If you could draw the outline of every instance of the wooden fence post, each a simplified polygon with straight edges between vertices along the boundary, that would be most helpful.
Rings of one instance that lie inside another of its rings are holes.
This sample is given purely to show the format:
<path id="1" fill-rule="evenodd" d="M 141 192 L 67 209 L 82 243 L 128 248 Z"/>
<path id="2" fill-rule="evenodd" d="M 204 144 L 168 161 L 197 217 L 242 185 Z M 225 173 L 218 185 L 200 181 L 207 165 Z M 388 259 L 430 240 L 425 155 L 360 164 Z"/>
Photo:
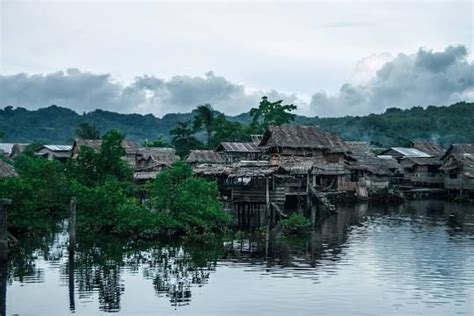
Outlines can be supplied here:
<path id="1" fill-rule="evenodd" d="M 73 249 L 75 248 L 76 240 L 76 197 L 72 197 L 70 203 L 70 207 L 69 228 L 69 246 L 72 250 Z"/>

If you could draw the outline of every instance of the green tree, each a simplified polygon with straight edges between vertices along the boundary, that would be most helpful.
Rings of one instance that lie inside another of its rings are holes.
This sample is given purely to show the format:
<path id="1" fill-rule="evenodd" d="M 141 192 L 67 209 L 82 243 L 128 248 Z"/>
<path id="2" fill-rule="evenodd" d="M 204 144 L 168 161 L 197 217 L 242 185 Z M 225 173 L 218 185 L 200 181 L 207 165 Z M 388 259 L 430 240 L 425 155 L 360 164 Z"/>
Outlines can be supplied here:
<path id="1" fill-rule="evenodd" d="M 212 136 L 215 126 L 215 117 L 214 112 L 210 104 L 203 105 L 199 105 L 195 111 L 196 115 L 193 122 L 193 127 L 195 131 L 202 129 L 204 129 L 206 133 L 207 137 L 207 145 L 209 149 L 211 142 Z"/>
<path id="2" fill-rule="evenodd" d="M 211 144 L 213 148 L 217 147 L 221 142 L 241 142 L 250 141 L 251 139 L 250 135 L 247 128 L 238 122 L 232 122 L 226 119 L 226 118 L 223 114 L 219 114 L 215 120 L 215 132 L 212 139 Z"/>
<path id="3" fill-rule="evenodd" d="M 151 147 L 171 147 L 171 144 L 167 141 L 161 136 L 159 136 L 158 139 L 151 141 L 145 141 L 143 144 L 143 146 L 148 148 Z"/>
<path id="4" fill-rule="evenodd" d="M 253 108 L 250 110 L 251 124 L 252 129 L 256 132 L 260 133 L 264 131 L 269 125 L 281 125 L 286 124 L 294 120 L 296 114 L 290 113 L 298 108 L 292 104 L 283 104 L 283 100 L 279 100 L 275 102 L 270 102 L 266 96 L 263 96 L 258 108 Z"/>
<path id="5" fill-rule="evenodd" d="M 86 147 L 82 147 L 80 152 L 76 160 L 70 162 L 69 169 L 71 178 L 77 180 L 84 185 L 93 186 L 104 183 L 107 178 L 115 178 L 119 181 L 131 181 L 132 172 L 127 163 L 123 158 L 125 155 L 125 151 L 122 146 L 122 142 L 125 136 L 115 130 L 111 130 L 103 136 L 100 152 L 98 152 Z"/>
<path id="6" fill-rule="evenodd" d="M 77 137 L 81 138 L 82 139 L 100 139 L 101 135 L 100 134 L 100 130 L 96 127 L 95 123 L 89 123 L 85 122 L 80 124 L 79 124 L 75 132 Z"/>
<path id="7" fill-rule="evenodd" d="M 70 194 L 67 179 L 64 172 L 64 168 L 63 164 L 57 161 L 51 161 L 46 159 L 31 157 L 27 155 L 20 155 L 15 161 L 15 168 L 20 177 L 0 179 L 0 198 L 7 198 L 12 199 L 12 205 L 9 207 L 8 218 L 9 229 L 15 233 L 21 233 L 28 232 L 32 233 L 49 231 L 53 228 L 56 221 L 65 217 Z"/>
<path id="8" fill-rule="evenodd" d="M 199 178 L 192 177 L 192 168 L 184 162 L 179 161 L 173 164 L 172 168 L 163 172 L 158 175 L 151 188 L 152 203 L 154 208 L 158 211 L 167 214 L 179 224 L 180 228 L 184 232 L 194 231 L 200 233 L 208 231 L 222 230 L 228 224 L 230 219 L 228 215 L 222 211 L 222 206 L 219 200 L 219 194 L 216 182 L 212 182 Z"/>
<path id="9" fill-rule="evenodd" d="M 180 157 L 184 157 L 189 154 L 190 150 L 199 148 L 203 145 L 194 137 L 194 130 L 190 126 L 190 122 L 178 122 L 176 127 L 169 132 L 172 137 L 172 143 L 175 148 L 177 153 Z"/>

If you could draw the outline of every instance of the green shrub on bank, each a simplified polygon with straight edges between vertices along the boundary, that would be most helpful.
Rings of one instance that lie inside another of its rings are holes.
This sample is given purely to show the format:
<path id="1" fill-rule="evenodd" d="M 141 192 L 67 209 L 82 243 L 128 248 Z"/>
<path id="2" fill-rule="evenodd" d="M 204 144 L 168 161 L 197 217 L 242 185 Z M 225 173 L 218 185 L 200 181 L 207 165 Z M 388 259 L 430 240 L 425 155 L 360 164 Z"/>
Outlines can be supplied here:
<path id="1" fill-rule="evenodd" d="M 152 207 L 158 212 L 167 214 L 178 223 L 182 232 L 189 232 L 200 233 L 212 231 L 221 231 L 225 229 L 230 222 L 230 216 L 222 211 L 222 205 L 219 199 L 219 194 L 216 182 L 211 182 L 204 179 L 196 178 L 192 177 L 192 170 L 190 166 L 183 162 L 177 162 L 173 164 L 172 168 L 159 174 L 150 189 L 151 201 Z"/>
<path id="2" fill-rule="evenodd" d="M 310 230 L 311 226 L 311 221 L 306 218 L 302 215 L 298 213 L 293 213 L 286 219 L 282 220 L 279 224 L 282 230 L 283 234 L 288 235 L 301 235 L 306 233 Z"/>
<path id="3" fill-rule="evenodd" d="M 12 205 L 8 207 L 8 225 L 10 230 L 14 232 L 42 232 L 49 231 L 54 227 L 54 223 L 63 218 L 67 213 L 66 209 L 70 198 L 70 193 L 67 179 L 64 173 L 64 168 L 61 163 L 40 158 L 34 158 L 27 155 L 24 155 L 15 160 L 15 167 L 20 177 L 0 179 L 0 197 L 4 198 L 8 198 L 12 200 Z"/>

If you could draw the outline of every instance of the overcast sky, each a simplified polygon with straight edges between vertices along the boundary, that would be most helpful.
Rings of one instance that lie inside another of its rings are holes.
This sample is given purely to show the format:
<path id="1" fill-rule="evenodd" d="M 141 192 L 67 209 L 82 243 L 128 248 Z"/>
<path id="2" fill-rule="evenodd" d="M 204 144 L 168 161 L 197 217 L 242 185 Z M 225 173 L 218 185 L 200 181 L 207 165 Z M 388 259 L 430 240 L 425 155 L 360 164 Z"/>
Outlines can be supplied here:
<path id="1" fill-rule="evenodd" d="M 416 105 L 441 105 L 463 100 L 474 101 L 473 26 L 473 2 L 469 1 L 325 2 L 206 3 L 122 2 L 65 1 L 45 2 L 1 1 L 1 32 L 0 107 L 9 105 L 35 108 L 56 104 L 80 111 L 88 111 L 98 108 L 123 112 L 152 113 L 159 116 L 171 112 L 185 112 L 202 103 L 211 103 L 217 109 L 230 114 L 240 113 L 258 104 L 258 100 L 263 94 L 299 105 L 299 114 L 329 116 L 380 112 L 389 107 L 410 107 Z"/>

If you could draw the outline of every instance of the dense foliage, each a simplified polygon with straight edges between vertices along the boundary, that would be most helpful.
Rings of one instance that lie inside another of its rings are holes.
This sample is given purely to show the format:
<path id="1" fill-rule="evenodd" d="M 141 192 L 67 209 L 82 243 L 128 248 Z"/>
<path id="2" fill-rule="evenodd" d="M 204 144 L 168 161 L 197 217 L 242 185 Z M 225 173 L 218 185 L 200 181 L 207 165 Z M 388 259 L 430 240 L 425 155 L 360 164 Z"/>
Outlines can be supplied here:
<path id="1" fill-rule="evenodd" d="M 9 208 L 8 215 L 9 230 L 15 232 L 19 231 L 26 232 L 50 231 L 54 226 L 56 220 L 63 218 L 66 214 L 66 206 L 70 198 L 68 187 L 68 182 L 64 171 L 64 167 L 60 162 L 45 160 L 24 155 L 16 159 L 15 164 L 19 177 L 2 179 L 0 181 L 0 197 L 12 199 L 12 204 Z"/>
<path id="2" fill-rule="evenodd" d="M 305 217 L 302 215 L 298 213 L 292 213 L 287 219 L 281 220 L 279 224 L 282 230 L 283 234 L 288 235 L 302 235 L 306 233 L 310 230 L 311 226 L 311 222 Z"/>
<path id="3" fill-rule="evenodd" d="M 160 173 L 151 186 L 152 206 L 159 212 L 165 213 L 175 220 L 178 225 L 178 229 L 185 231 L 193 230 L 199 233 L 220 230 L 228 224 L 230 219 L 228 215 L 222 211 L 222 206 L 219 200 L 219 194 L 216 182 L 210 182 L 200 178 L 196 178 L 192 176 L 192 170 L 190 166 L 183 162 L 176 162 L 170 170 Z"/>
<path id="4" fill-rule="evenodd" d="M 251 122 L 250 125 L 253 129 L 255 133 L 263 133 L 266 128 L 270 125 L 280 125 L 287 124 L 293 121 L 295 117 L 291 112 L 297 109 L 296 105 L 290 104 L 283 104 L 283 100 L 279 100 L 275 102 L 270 102 L 267 97 L 263 96 L 258 108 L 252 108 L 249 113 L 251 118 Z"/>
<path id="5" fill-rule="evenodd" d="M 216 183 L 193 177 L 190 167 L 184 163 L 178 163 L 168 170 L 161 173 L 156 181 L 149 188 L 150 203 L 143 204 L 138 200 L 136 192 L 138 188 L 132 181 L 132 172 L 123 157 L 125 153 L 121 145 L 124 136 L 113 129 L 102 137 L 101 149 L 97 152 L 87 147 L 82 147 L 77 159 L 62 163 L 24 154 L 15 160 L 15 166 L 20 176 L 0 180 L 0 196 L 14 200 L 9 212 L 9 220 L 10 230 L 16 232 L 44 232 L 52 229 L 56 223 L 68 216 L 69 202 L 73 195 L 77 200 L 77 228 L 82 233 L 102 233 L 141 238 L 149 238 L 190 233 L 203 233 L 221 231 L 228 225 L 229 217 L 223 212 L 219 201 Z"/>
<path id="6" fill-rule="evenodd" d="M 393 108 L 386 111 L 382 114 L 374 114 L 366 116 L 350 116 L 335 118 L 327 118 L 296 116 L 294 122 L 298 124 L 317 125 L 326 130 L 338 132 L 345 138 L 351 140 L 361 139 L 376 142 L 385 146 L 400 145 L 407 140 L 415 138 L 430 138 L 438 140 L 444 147 L 451 143 L 474 142 L 474 104 L 462 102 L 450 106 L 430 106 L 426 108 L 416 107 L 404 110 Z M 70 143 L 74 137 L 77 126 L 83 122 L 89 122 L 102 131 L 116 129 L 126 134 L 128 138 L 140 143 L 147 139 L 154 139 L 158 135 L 163 135 L 169 142 L 173 136 L 169 132 L 176 127 L 179 122 L 192 122 L 197 113 L 195 111 L 191 113 L 167 114 L 162 118 L 157 118 L 152 115 L 122 114 L 99 110 L 82 114 L 78 114 L 74 111 L 56 106 L 52 106 L 31 111 L 21 108 L 7 107 L 0 111 L 0 130 L 5 131 L 4 142 L 31 142 L 35 141 L 53 144 Z M 244 127 L 253 121 L 248 112 L 234 117 L 225 116 L 226 120 L 232 123 L 238 123 Z M 215 135 L 221 132 L 221 127 L 215 127 L 214 131 Z M 206 136 L 202 137 L 197 139 L 205 143 Z M 217 117 L 219 113 L 215 111 L 213 116 Z M 242 139 L 234 136 L 233 140 Z"/>

